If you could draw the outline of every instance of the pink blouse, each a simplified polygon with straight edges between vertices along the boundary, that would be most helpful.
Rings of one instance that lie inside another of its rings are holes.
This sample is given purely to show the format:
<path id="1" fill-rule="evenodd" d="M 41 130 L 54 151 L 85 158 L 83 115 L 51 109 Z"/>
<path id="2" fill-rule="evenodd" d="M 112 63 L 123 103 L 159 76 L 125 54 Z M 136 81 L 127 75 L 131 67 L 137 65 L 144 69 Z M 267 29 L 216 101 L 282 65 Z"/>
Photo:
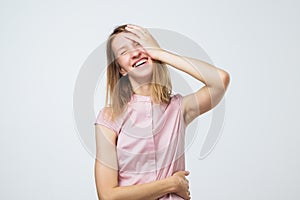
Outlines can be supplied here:
<path id="1" fill-rule="evenodd" d="M 103 125 L 113 130 L 118 134 L 117 143 L 117 153 L 119 172 L 119 186 L 126 186 L 145 183 L 166 178 L 178 171 L 185 170 L 185 159 L 184 155 L 185 133 L 186 125 L 184 122 L 181 106 L 183 97 L 179 94 L 172 96 L 169 104 L 155 104 L 151 101 L 151 97 L 133 94 L 126 110 L 119 118 L 112 122 L 108 118 L 104 113 L 104 107 L 98 114 L 95 124 Z M 175 194 L 169 194 L 159 199 L 168 200 L 183 199 Z"/>

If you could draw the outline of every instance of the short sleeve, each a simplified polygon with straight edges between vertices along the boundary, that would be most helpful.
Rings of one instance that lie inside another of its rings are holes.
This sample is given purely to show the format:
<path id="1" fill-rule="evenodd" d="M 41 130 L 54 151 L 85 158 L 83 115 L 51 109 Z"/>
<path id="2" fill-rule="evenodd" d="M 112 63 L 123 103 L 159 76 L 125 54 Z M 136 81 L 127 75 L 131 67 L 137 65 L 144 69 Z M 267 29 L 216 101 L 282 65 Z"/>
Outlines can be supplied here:
<path id="1" fill-rule="evenodd" d="M 100 110 L 98 114 L 95 122 L 94 125 L 102 125 L 108 128 L 113 130 L 114 131 L 118 134 L 120 129 L 120 126 L 119 126 L 117 121 L 113 121 L 111 118 L 111 113 L 110 108 L 104 108 Z"/>
<path id="2" fill-rule="evenodd" d="M 178 94 L 175 94 L 172 98 L 173 103 L 177 105 L 179 110 L 180 110 L 181 120 L 184 125 L 185 129 L 187 127 L 187 123 L 186 125 L 184 118 L 183 105 L 182 107 L 183 103 L 183 98 L 184 98 L 181 94 L 177 93 Z"/>
<path id="3" fill-rule="evenodd" d="M 172 101 L 176 102 L 180 107 L 182 106 L 183 96 L 180 94 L 179 93 L 175 94 L 172 98 Z"/>

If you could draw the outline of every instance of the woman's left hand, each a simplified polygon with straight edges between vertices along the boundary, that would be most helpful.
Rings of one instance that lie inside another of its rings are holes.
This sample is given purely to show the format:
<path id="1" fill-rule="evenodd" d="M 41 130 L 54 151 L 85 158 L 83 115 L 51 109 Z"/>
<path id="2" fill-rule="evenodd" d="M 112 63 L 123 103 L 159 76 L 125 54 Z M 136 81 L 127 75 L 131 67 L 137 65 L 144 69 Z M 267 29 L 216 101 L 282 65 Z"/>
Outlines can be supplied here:
<path id="1" fill-rule="evenodd" d="M 126 37 L 129 39 L 138 43 L 144 48 L 147 53 L 151 58 L 156 60 L 158 59 L 158 55 L 161 49 L 158 43 L 154 38 L 149 32 L 146 28 L 142 28 L 142 27 L 136 25 L 132 25 L 128 24 L 125 29 L 132 34 L 128 34 Z"/>

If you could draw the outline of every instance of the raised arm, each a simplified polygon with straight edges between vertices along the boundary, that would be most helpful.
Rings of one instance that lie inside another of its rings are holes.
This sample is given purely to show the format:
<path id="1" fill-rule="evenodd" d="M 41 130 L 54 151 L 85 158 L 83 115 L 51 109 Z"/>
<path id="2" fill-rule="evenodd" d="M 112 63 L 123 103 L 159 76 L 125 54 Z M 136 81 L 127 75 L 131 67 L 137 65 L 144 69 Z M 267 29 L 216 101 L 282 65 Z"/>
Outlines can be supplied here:
<path id="1" fill-rule="evenodd" d="M 180 196 L 185 199 L 190 199 L 189 195 L 188 184 L 187 180 L 185 178 L 188 174 L 188 172 L 181 171 L 176 173 L 172 176 L 165 179 L 143 184 L 130 186 L 118 186 L 118 173 L 116 147 L 116 142 L 117 136 L 115 132 L 108 128 L 104 126 L 100 125 L 95 125 L 96 139 L 96 149 L 95 170 L 95 178 L 98 196 L 100 200 L 122 200 L 126 199 L 135 200 L 153 200 L 163 196 L 169 193 L 174 193 Z"/>
<path id="2" fill-rule="evenodd" d="M 200 88 L 199 90 L 191 94 L 184 97 L 182 106 L 185 122 L 188 124 L 194 119 L 198 116 L 208 111 L 217 105 L 223 97 L 228 86 L 230 81 L 229 73 L 223 70 L 203 61 L 194 58 L 190 58 L 174 54 L 165 50 L 161 49 L 156 41 L 148 31 L 144 28 L 134 25 L 127 25 L 128 34 L 128 38 L 140 44 L 147 52 L 152 59 L 158 60 L 186 73 L 190 75 L 205 84 L 205 86 Z"/>
<path id="3" fill-rule="evenodd" d="M 157 51 L 157 59 L 186 73 L 190 75 L 205 84 L 204 86 L 194 93 L 188 95 L 183 98 L 183 109 L 184 113 L 185 121 L 188 124 L 198 116 L 210 110 L 218 104 L 221 100 L 225 93 L 230 81 L 230 77 L 227 72 L 210 64 L 200 60 L 194 58 L 190 58 L 174 54 L 164 50 Z"/>

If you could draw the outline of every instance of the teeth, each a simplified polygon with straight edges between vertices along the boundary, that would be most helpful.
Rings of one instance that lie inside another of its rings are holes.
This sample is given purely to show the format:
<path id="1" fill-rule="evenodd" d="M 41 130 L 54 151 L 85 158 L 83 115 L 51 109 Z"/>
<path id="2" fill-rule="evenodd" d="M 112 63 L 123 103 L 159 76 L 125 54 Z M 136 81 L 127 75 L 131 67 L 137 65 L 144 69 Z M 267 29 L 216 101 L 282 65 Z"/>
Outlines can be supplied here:
<path id="1" fill-rule="evenodd" d="M 134 67 L 137 67 L 147 62 L 147 59 L 143 59 L 139 61 L 135 64 L 134 63 Z"/>

